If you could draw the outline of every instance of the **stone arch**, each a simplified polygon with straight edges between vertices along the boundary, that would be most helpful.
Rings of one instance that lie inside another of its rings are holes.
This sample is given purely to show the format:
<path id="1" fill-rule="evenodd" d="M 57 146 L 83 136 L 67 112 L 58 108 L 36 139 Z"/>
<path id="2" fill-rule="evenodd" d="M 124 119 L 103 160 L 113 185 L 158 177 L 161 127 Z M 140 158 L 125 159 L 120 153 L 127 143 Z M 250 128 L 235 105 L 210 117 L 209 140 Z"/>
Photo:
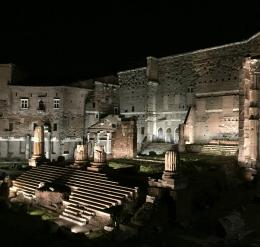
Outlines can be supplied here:
<path id="1" fill-rule="evenodd" d="M 166 132 L 165 141 L 165 142 L 170 143 L 172 142 L 173 138 L 172 137 L 172 133 L 171 128 L 167 128 Z"/>
<path id="2" fill-rule="evenodd" d="M 174 143 L 178 143 L 179 141 L 179 127 L 176 127 L 174 130 Z"/>
<path id="3" fill-rule="evenodd" d="M 164 135 L 163 130 L 164 129 L 160 128 L 158 130 L 158 141 L 164 141 Z"/>

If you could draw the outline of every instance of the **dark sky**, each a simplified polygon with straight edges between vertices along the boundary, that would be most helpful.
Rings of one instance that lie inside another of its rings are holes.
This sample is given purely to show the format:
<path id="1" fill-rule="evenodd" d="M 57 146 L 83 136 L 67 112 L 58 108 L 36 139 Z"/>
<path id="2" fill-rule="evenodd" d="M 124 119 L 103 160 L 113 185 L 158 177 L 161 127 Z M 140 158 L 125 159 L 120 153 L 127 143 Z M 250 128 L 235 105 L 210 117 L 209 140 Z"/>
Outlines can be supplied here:
<path id="1" fill-rule="evenodd" d="M 1 8 L 0 19 L 1 23 L 0 54 L 0 62 L 14 62 L 17 66 L 28 73 L 27 80 L 35 81 L 70 81 L 115 73 L 120 70 L 137 67 L 145 64 L 145 56 L 165 56 L 228 43 L 244 40 L 260 30 L 260 7 L 248 2 L 231 6 L 210 1 L 205 2 L 199 1 L 192 1 L 188 2 L 178 1 L 173 5 L 169 3 L 176 1 L 159 1 L 155 3 L 151 1 L 133 1 L 102 2 L 94 1 L 96 5 L 77 5 L 75 1 L 70 1 L 61 5 L 49 5 L 45 2 L 35 1 L 35 5 L 26 5 L 22 0 L 20 4 L 15 4 L 11 2 L 10 6 Z"/>

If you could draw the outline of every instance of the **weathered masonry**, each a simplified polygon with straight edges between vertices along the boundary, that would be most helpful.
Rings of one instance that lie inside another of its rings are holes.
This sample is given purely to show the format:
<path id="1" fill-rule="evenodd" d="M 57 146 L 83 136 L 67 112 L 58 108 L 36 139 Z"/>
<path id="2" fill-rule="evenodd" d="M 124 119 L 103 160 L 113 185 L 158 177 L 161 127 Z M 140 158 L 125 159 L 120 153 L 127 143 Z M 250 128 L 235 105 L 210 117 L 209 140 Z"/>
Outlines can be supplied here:
<path id="1" fill-rule="evenodd" d="M 244 41 L 172 56 L 157 58 L 148 56 L 146 66 L 139 68 L 118 72 L 117 77 L 113 76 L 74 83 L 69 86 L 28 86 L 15 82 L 15 66 L 8 64 L 1 64 L 0 69 L 0 157 L 11 157 L 29 158 L 31 154 L 32 133 L 38 121 L 44 122 L 45 141 L 49 143 L 46 156 L 52 159 L 62 155 L 67 159 L 71 159 L 77 143 L 84 142 L 89 142 L 91 147 L 96 143 L 102 143 L 106 152 L 110 155 L 131 155 L 122 153 L 124 144 L 118 145 L 123 140 L 127 140 L 129 146 L 133 147 L 131 156 L 142 152 L 156 143 L 180 144 L 181 151 L 201 145 L 218 143 L 231 144 L 239 148 L 238 157 L 240 164 L 248 166 L 254 166 L 258 163 L 260 150 L 259 139 L 259 78 L 260 32 Z M 135 119 L 136 126 L 130 131 L 135 144 L 128 138 L 123 138 L 124 128 L 122 119 Z M 119 141 L 113 142 L 113 138 Z"/>
<path id="2" fill-rule="evenodd" d="M 184 145 L 191 144 L 228 143 L 239 145 L 239 160 L 241 164 L 255 165 L 259 159 L 259 101 L 259 73 L 260 32 L 245 41 L 173 56 L 158 58 L 148 57 L 146 67 L 123 71 L 118 73 L 120 88 L 120 106 L 121 114 L 125 116 L 137 116 L 137 144 L 139 150 L 153 142 L 162 142 L 177 143 L 180 137 L 178 133 L 182 133 L 181 141 Z"/>

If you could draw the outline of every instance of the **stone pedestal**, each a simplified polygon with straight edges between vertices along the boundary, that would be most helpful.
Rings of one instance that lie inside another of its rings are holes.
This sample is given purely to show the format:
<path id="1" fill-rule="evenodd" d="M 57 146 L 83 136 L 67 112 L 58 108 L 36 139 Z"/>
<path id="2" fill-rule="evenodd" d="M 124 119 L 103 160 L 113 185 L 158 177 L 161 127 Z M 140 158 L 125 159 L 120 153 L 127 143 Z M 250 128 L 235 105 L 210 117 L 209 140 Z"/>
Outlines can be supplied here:
<path id="1" fill-rule="evenodd" d="M 163 173 L 162 178 L 157 181 L 153 179 L 148 180 L 149 186 L 156 187 L 169 188 L 173 190 L 177 190 L 186 188 L 187 186 L 187 179 L 180 174 L 178 173 L 179 161 L 179 153 L 175 151 L 167 151 L 165 154 L 165 169 Z"/>
<path id="2" fill-rule="evenodd" d="M 86 169 L 92 171 L 96 171 L 98 172 L 106 170 L 108 167 L 107 161 L 106 158 L 106 154 L 104 150 L 103 146 L 98 144 L 94 146 L 94 161 L 90 163 L 92 165 Z"/>
<path id="3" fill-rule="evenodd" d="M 83 168 L 88 166 L 89 165 L 88 156 L 88 145 L 77 145 L 74 154 L 74 158 L 75 160 L 72 166 L 72 167 L 77 168 Z"/>

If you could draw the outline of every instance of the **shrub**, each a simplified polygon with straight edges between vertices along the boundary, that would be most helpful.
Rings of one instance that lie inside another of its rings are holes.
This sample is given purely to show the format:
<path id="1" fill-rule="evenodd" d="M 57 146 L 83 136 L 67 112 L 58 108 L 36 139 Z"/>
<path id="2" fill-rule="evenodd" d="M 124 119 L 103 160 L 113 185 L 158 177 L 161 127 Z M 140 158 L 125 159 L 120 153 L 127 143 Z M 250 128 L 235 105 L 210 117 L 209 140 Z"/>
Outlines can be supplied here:
<path id="1" fill-rule="evenodd" d="M 149 156 L 157 156 L 156 152 L 152 151 L 150 151 L 149 154 Z"/>

